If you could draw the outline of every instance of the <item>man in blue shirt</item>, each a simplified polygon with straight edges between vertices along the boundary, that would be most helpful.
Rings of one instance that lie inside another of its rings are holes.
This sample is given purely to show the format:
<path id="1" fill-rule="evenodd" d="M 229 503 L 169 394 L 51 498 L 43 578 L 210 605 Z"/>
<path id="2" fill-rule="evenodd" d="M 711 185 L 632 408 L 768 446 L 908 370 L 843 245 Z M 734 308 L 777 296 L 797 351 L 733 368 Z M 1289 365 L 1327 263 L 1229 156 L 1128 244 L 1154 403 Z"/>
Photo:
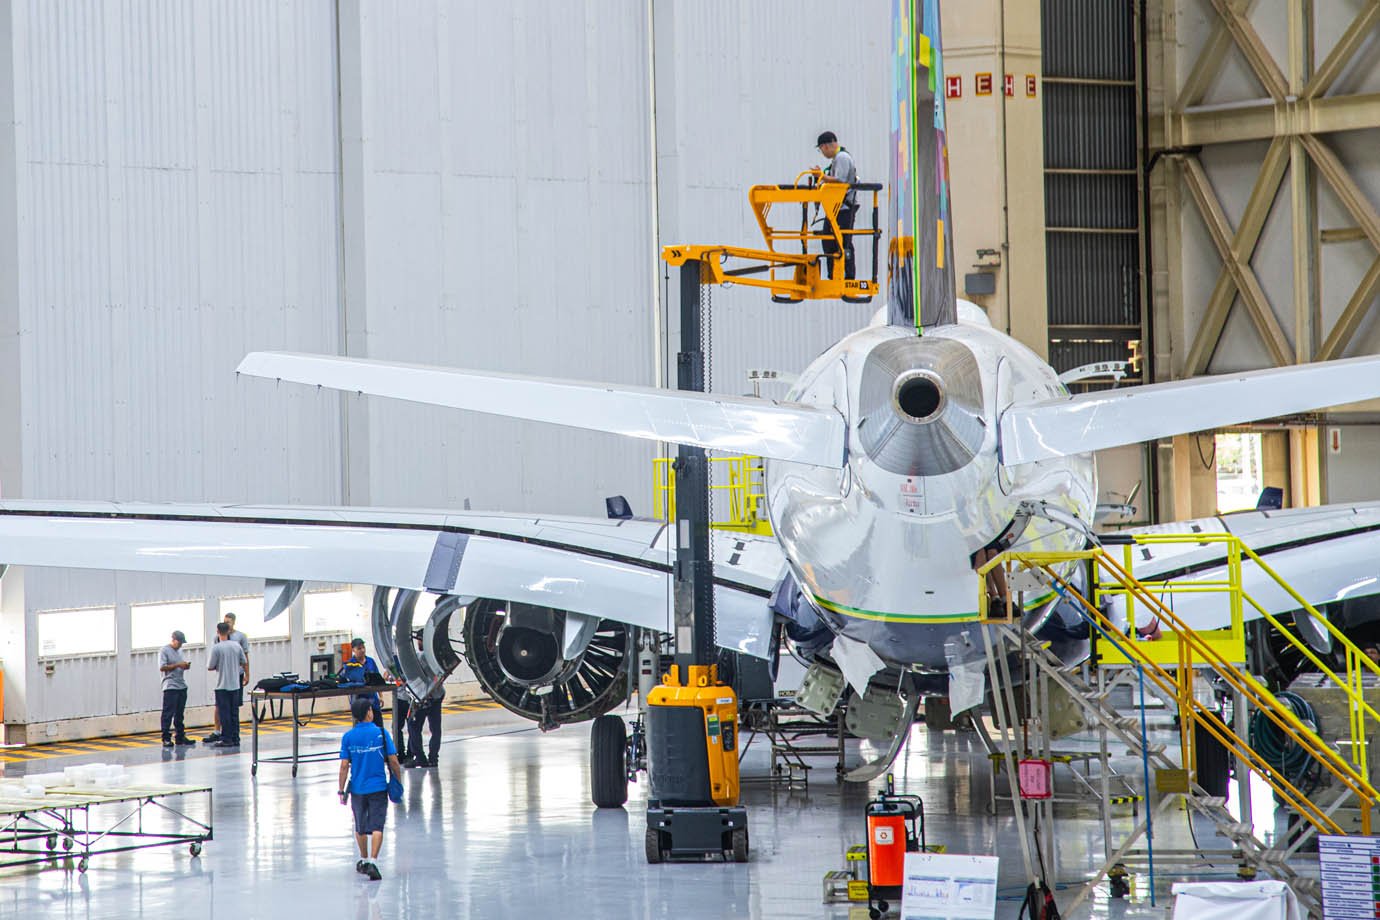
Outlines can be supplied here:
<path id="1" fill-rule="evenodd" d="M 400 781 L 401 769 L 392 739 L 373 718 L 373 712 L 367 699 L 355 697 L 350 704 L 355 726 L 343 735 L 341 743 L 338 794 L 343 805 L 348 798 L 352 806 L 356 841 L 359 853 L 356 870 L 371 880 L 379 880 L 381 876 L 376 864 L 381 847 L 388 805 L 388 772 Z"/>
<path id="2" fill-rule="evenodd" d="M 364 639 L 356 637 L 351 642 L 351 658 L 342 665 L 339 676 L 341 685 L 362 684 L 367 682 L 366 675 L 370 673 L 382 676 L 381 672 L 374 660 L 366 654 Z M 382 725 L 381 699 L 377 692 L 371 691 L 351 697 L 352 701 L 358 699 L 367 699 L 372 707 L 375 725 Z"/>

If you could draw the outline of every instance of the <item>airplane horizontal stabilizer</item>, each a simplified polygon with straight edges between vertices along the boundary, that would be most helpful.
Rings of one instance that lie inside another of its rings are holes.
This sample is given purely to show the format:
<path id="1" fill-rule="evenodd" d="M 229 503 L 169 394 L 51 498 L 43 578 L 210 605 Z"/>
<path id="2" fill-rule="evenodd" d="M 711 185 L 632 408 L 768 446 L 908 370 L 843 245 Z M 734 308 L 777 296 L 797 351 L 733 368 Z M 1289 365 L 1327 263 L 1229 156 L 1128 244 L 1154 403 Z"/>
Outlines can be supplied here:
<path id="1" fill-rule="evenodd" d="M 1010 407 L 1000 418 L 1001 462 L 1014 465 L 1302 412 L 1380 397 L 1380 356 L 1346 359 L 1094 392 Z"/>
<path id="2" fill-rule="evenodd" d="M 246 356 L 237 371 L 248 375 L 579 428 L 831 468 L 844 466 L 847 425 L 838 411 L 800 404 L 760 399 L 534 377 L 319 355 L 255 352 Z"/>

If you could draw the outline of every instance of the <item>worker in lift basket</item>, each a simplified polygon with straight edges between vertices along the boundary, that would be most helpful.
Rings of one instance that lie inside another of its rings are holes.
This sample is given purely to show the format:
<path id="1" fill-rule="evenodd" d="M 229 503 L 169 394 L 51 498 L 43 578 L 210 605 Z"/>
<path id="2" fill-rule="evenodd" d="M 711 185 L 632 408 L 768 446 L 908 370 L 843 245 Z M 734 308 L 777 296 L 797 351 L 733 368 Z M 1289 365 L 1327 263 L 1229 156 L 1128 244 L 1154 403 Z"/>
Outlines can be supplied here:
<path id="1" fill-rule="evenodd" d="M 840 145 L 834 131 L 825 131 L 817 137 L 817 150 L 830 161 L 823 177 L 823 183 L 842 183 L 851 185 L 857 181 L 857 171 L 851 154 Z M 851 233 L 846 232 L 853 229 L 858 206 L 855 190 L 849 190 L 837 215 L 839 230 L 844 231 L 843 246 L 845 265 L 845 279 L 855 278 L 855 259 Z M 838 245 L 831 239 L 825 239 L 822 244 L 825 253 L 832 256 L 838 252 Z M 833 259 L 827 262 L 829 277 L 833 277 Z M 826 222 L 825 233 L 829 229 Z"/>
<path id="2" fill-rule="evenodd" d="M 394 779 L 401 780 L 401 769 L 392 739 L 373 718 L 374 713 L 367 699 L 355 696 L 350 704 L 355 726 L 343 735 L 341 742 L 338 793 L 342 805 L 348 800 L 352 806 L 355 836 L 359 855 L 355 870 L 376 882 L 382 877 L 376 863 L 379 855 L 389 802 L 388 789 L 390 771 Z"/>

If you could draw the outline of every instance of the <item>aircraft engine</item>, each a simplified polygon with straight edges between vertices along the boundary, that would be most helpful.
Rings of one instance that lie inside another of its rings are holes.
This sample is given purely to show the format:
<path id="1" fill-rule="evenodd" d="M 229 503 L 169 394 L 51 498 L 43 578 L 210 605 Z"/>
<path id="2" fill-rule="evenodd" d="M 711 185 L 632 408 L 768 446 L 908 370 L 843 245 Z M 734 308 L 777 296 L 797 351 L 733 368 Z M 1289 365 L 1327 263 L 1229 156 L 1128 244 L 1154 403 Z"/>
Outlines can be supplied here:
<path id="1" fill-rule="evenodd" d="M 631 628 L 619 622 L 551 608 L 485 598 L 469 603 L 463 632 L 466 657 L 478 680 L 489 694 L 507 709 L 538 722 L 544 730 L 597 717 L 623 703 L 628 695 L 634 636 Z"/>
<path id="2" fill-rule="evenodd" d="M 619 622 L 556 609 L 487 598 L 446 596 L 439 598 L 424 625 L 413 623 L 418 591 L 378 588 L 373 603 L 373 629 L 376 651 L 392 673 L 402 678 L 414 696 L 425 697 L 462 662 L 459 644 L 451 639 L 451 618 L 461 616 L 464 656 L 484 690 L 505 708 L 539 723 L 543 730 L 604 715 L 627 699 L 635 638 L 633 629 Z"/>
<path id="3" fill-rule="evenodd" d="M 981 376 L 972 351 L 955 341 L 913 338 L 897 338 L 879 344 L 865 357 L 859 388 L 859 441 L 870 459 L 885 471 L 905 476 L 931 476 L 954 472 L 972 461 L 982 446 L 984 434 Z"/>

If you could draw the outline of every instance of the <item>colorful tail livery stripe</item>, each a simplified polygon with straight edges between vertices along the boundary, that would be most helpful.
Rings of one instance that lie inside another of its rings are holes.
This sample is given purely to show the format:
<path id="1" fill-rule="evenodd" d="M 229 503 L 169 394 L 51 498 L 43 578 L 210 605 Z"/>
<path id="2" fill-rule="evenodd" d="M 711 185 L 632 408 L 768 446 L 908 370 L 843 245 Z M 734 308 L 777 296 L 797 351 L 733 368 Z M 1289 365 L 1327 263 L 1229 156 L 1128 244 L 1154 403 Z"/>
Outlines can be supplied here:
<path id="1" fill-rule="evenodd" d="M 892 233 L 888 264 L 888 323 L 914 327 L 918 334 L 925 327 L 956 322 L 956 293 L 950 228 L 943 58 L 938 0 L 893 0 L 894 63 L 894 102 L 892 112 L 892 159 L 890 175 L 889 216 Z"/>

